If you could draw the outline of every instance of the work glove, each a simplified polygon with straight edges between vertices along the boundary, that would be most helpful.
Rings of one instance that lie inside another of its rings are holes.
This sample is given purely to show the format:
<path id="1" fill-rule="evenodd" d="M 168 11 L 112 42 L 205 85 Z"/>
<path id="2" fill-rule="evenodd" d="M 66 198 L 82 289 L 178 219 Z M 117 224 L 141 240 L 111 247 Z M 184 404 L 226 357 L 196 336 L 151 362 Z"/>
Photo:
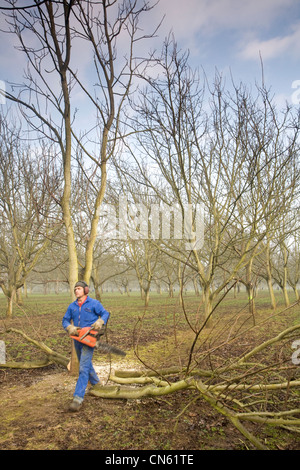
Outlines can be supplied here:
<path id="1" fill-rule="evenodd" d="M 66 330 L 70 336 L 78 336 L 79 334 L 78 329 L 79 328 L 75 326 L 70 324 L 66 329 Z"/>
<path id="2" fill-rule="evenodd" d="M 100 318 L 92 325 L 93 329 L 94 329 L 98 331 L 100 331 L 102 327 L 104 324 L 104 323 L 103 319 Z"/>

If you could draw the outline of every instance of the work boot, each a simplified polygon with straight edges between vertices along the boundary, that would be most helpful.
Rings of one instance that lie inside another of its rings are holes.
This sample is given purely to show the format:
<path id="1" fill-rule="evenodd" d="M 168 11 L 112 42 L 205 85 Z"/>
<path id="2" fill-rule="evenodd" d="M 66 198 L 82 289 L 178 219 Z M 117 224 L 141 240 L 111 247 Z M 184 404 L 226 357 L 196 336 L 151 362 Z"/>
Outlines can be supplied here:
<path id="1" fill-rule="evenodd" d="M 80 398 L 74 397 L 73 401 L 70 403 L 69 408 L 70 411 L 79 411 L 80 407 L 81 409 L 82 404 L 82 400 L 78 399 Z"/>

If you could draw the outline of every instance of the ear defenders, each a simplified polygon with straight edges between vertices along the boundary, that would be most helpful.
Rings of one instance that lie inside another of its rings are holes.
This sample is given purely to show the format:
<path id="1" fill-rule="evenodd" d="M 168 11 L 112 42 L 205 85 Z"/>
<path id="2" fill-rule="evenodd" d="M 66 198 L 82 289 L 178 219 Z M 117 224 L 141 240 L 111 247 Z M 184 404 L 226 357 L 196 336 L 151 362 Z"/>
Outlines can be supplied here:
<path id="1" fill-rule="evenodd" d="M 89 292 L 89 286 L 83 281 L 79 281 L 75 284 L 74 289 L 79 286 L 84 288 L 84 293 L 86 296 Z"/>

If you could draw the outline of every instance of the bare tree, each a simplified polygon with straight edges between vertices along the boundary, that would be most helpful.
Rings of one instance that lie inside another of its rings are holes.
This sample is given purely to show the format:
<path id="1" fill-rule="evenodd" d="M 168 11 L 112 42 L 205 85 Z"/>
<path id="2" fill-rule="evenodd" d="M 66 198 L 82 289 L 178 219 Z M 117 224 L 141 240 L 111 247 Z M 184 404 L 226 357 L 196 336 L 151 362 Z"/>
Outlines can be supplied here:
<path id="1" fill-rule="evenodd" d="M 7 6 L 4 11 L 9 28 L 9 32 L 15 34 L 19 40 L 21 50 L 28 60 L 24 83 L 18 86 L 14 83 L 13 90 L 20 89 L 19 93 L 5 93 L 8 99 L 19 104 L 21 111 L 34 133 L 49 139 L 57 145 L 63 163 L 64 175 L 64 186 L 60 201 L 66 232 L 69 256 L 69 279 L 71 294 L 78 277 L 78 257 L 72 217 L 72 160 L 80 150 L 89 164 L 82 170 L 92 185 L 92 178 L 95 174 L 99 175 L 99 185 L 93 185 L 94 195 L 91 220 L 89 222 L 85 250 L 84 279 L 89 282 L 92 270 L 94 245 L 96 238 L 100 207 L 104 196 L 107 179 L 107 163 L 116 150 L 117 138 L 121 131 L 121 113 L 131 90 L 133 79 L 137 69 L 141 70 L 144 59 L 137 59 L 135 48 L 147 35 L 140 31 L 139 22 L 142 16 L 152 8 L 147 1 L 128 0 L 95 2 L 88 0 L 78 2 L 74 0 L 33 2 L 34 8 L 23 9 L 21 3 L 7 0 Z M 96 116 L 86 130 L 81 130 L 77 122 L 76 104 L 73 95 L 75 90 L 84 95 L 89 105 L 88 114 Z M 83 57 L 76 57 L 75 52 L 80 45 L 85 47 L 83 54 L 89 56 L 94 67 L 90 74 L 95 86 L 81 78 L 85 75 L 76 61 Z"/>
<path id="2" fill-rule="evenodd" d="M 290 168 L 297 160 L 299 126 L 294 120 L 292 110 L 288 109 L 281 115 L 276 110 L 267 90 L 263 87 L 257 89 L 257 96 L 253 97 L 244 85 L 231 84 L 233 91 L 226 91 L 221 77 L 217 75 L 211 89 L 188 65 L 188 55 L 179 53 L 173 40 L 167 40 L 162 55 L 157 61 L 157 76 L 147 77 L 147 86 L 133 105 L 139 117 L 131 122 L 136 134 L 128 150 L 139 171 L 141 183 L 149 187 L 167 206 L 178 205 L 184 219 L 184 207 L 189 204 L 196 208 L 198 204 L 203 204 L 205 233 L 203 246 L 199 249 L 196 244 L 189 252 L 178 251 L 178 246 L 167 243 L 168 253 L 196 272 L 203 291 L 206 320 L 210 317 L 213 303 L 231 281 L 241 276 L 247 288 L 251 288 L 251 275 L 253 259 L 264 248 L 260 245 L 267 233 L 272 237 L 275 232 L 277 216 L 285 210 L 286 201 L 293 197 L 293 183 L 282 184 L 283 178 L 278 178 L 278 174 L 287 175 L 285 168 Z M 142 157 L 160 171 L 163 185 L 147 173 L 141 163 Z M 243 275 L 244 269 L 248 269 L 247 276 Z M 192 231 L 196 233 L 195 223 Z"/>
<path id="3" fill-rule="evenodd" d="M 300 280 L 300 256 L 299 235 L 299 231 L 294 234 L 289 250 L 290 255 L 289 258 L 290 260 L 288 274 L 288 283 L 292 288 L 294 292 L 296 300 L 299 300 L 299 295 L 298 288 Z"/>
<path id="4" fill-rule="evenodd" d="M 16 299 L 17 292 L 24 284 L 26 280 L 61 227 L 56 205 L 48 191 L 55 191 L 60 182 L 60 176 L 55 173 L 51 175 L 51 156 L 24 145 L 20 139 L 20 134 L 15 130 L 11 132 L 1 116 L 0 125 L 1 130 L 0 149 L 0 215 L 1 225 L 0 248 L 0 268 L 1 276 L 0 285 L 8 301 L 7 316 L 11 318 L 13 311 L 13 303 Z M 47 174 L 47 186 L 45 182 L 45 174 Z"/>

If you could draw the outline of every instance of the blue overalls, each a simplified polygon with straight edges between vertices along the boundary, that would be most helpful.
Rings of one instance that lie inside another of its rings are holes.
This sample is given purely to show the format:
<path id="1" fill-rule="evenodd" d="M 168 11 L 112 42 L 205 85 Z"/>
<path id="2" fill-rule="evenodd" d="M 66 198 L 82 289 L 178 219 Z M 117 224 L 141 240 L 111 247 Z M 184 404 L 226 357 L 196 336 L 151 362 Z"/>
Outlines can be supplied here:
<path id="1" fill-rule="evenodd" d="M 85 301 L 80 307 L 77 300 L 70 304 L 63 318 L 62 323 L 63 328 L 65 329 L 70 325 L 72 319 L 74 326 L 83 328 L 92 326 L 98 319 L 100 316 L 104 323 L 106 324 L 110 314 L 104 308 L 100 302 L 87 296 Z M 92 363 L 94 349 L 75 340 L 74 341 L 75 348 L 79 362 L 79 376 L 75 387 L 74 398 L 76 397 L 79 402 L 82 403 L 89 380 L 92 385 L 98 384 L 99 380 Z"/>

